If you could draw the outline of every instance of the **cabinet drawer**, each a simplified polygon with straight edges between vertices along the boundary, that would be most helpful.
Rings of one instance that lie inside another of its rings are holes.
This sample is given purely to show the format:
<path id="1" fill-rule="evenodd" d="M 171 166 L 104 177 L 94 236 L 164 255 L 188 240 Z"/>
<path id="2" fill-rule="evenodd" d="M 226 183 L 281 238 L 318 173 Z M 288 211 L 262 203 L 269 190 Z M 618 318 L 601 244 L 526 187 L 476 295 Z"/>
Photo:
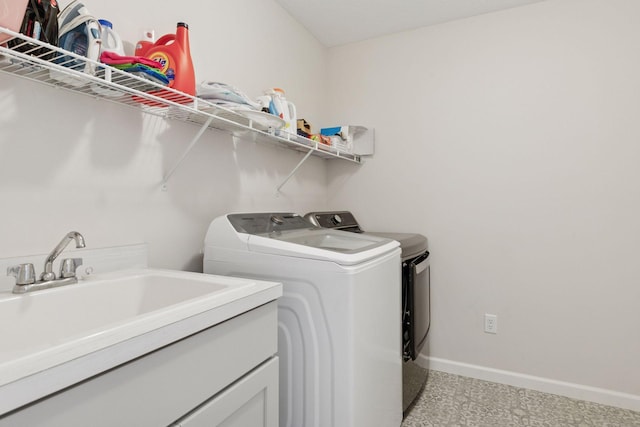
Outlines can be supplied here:
<path id="1" fill-rule="evenodd" d="M 215 396 L 183 419 L 170 427 L 215 427 L 219 426 L 230 427 L 278 427 L 278 358 L 275 357 L 239 380 L 227 389 Z"/>

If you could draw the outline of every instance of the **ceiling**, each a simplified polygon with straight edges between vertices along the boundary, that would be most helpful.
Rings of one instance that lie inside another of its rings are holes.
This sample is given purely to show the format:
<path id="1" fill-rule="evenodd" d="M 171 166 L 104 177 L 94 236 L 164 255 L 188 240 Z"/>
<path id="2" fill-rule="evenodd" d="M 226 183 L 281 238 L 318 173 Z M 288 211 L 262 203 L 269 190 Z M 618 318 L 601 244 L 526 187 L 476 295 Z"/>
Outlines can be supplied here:
<path id="1" fill-rule="evenodd" d="M 331 47 L 416 28 L 431 25 L 539 2 L 545 0 L 275 0 L 319 40 L 325 47 Z"/>

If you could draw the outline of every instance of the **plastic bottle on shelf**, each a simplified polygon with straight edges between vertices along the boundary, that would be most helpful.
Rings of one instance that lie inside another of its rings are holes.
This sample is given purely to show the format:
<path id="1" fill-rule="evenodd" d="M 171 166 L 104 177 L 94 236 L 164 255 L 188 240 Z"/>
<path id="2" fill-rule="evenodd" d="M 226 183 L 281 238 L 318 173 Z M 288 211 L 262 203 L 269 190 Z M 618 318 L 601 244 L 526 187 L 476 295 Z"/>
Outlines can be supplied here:
<path id="1" fill-rule="evenodd" d="M 154 45 L 155 41 L 155 31 L 151 29 L 143 30 L 143 38 L 137 42 L 135 49 L 135 56 L 145 56 L 149 49 Z"/>
<path id="2" fill-rule="evenodd" d="M 178 22 L 175 34 L 166 34 L 161 37 L 145 52 L 144 57 L 155 61 L 159 63 L 160 67 L 159 71 L 165 74 L 169 80 L 168 87 L 177 91 L 191 96 L 189 97 L 181 96 L 166 90 L 154 91 L 149 93 L 155 96 L 179 103 L 184 104 L 192 102 L 192 98 L 196 93 L 195 75 L 190 50 L 188 26 L 186 23 Z M 134 95 L 134 100 L 153 106 L 162 106 L 163 104 L 150 100 L 143 99 Z"/>
<path id="3" fill-rule="evenodd" d="M 285 121 L 284 131 L 296 135 L 297 133 L 297 114 L 295 105 L 291 102 L 286 100 L 284 90 L 280 88 L 273 88 L 264 92 L 271 97 L 271 102 L 269 106 L 269 112 L 279 117 Z"/>
<path id="4" fill-rule="evenodd" d="M 189 36 L 187 23 L 178 22 L 175 34 L 168 34 L 163 36 L 146 52 L 145 56 L 150 59 L 160 63 L 162 72 L 169 78 L 170 82 L 169 87 L 190 95 L 195 95 L 195 75 L 190 52 Z"/>
<path id="5" fill-rule="evenodd" d="M 124 48 L 123 43 L 121 39 L 117 33 L 113 29 L 113 24 L 109 21 L 104 19 L 100 19 L 99 21 L 101 28 L 101 52 L 109 51 L 124 56 Z"/>

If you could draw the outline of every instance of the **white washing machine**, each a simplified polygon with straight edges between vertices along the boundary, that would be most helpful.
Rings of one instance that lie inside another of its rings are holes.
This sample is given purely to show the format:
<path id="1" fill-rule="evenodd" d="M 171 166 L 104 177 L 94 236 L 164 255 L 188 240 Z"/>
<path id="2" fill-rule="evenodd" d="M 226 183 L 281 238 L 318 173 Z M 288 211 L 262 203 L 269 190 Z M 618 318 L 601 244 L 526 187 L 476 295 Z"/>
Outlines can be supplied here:
<path id="1" fill-rule="evenodd" d="M 316 227 L 299 215 L 288 213 L 225 214 L 213 220 L 206 235 L 204 253 L 204 272 L 277 281 L 283 282 L 283 295 L 278 301 L 279 314 L 280 402 L 280 427 L 399 427 L 402 420 L 401 277 L 399 243 L 390 239 Z"/>

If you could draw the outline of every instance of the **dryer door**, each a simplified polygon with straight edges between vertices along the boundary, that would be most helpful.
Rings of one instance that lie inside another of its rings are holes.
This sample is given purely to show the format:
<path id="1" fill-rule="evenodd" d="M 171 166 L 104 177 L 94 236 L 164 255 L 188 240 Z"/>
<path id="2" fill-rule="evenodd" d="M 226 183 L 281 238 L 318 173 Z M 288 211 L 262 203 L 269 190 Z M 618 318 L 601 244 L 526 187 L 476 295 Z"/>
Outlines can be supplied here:
<path id="1" fill-rule="evenodd" d="M 407 305 L 404 316 L 405 336 L 409 340 L 405 344 L 405 360 L 411 359 L 415 360 L 426 342 L 426 338 L 430 327 L 430 268 L 429 251 L 404 263 L 403 270 L 403 275 L 406 276 L 406 289 Z"/>

